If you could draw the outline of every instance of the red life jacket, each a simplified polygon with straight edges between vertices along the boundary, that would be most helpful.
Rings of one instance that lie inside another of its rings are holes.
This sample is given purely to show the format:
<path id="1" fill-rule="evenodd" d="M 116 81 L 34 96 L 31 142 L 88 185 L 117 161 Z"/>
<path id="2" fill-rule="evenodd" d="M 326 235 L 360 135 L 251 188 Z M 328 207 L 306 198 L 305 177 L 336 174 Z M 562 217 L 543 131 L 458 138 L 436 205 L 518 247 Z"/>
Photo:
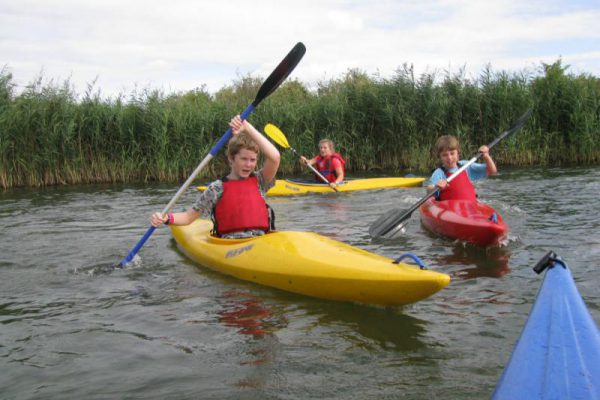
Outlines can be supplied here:
<path id="1" fill-rule="evenodd" d="M 442 190 L 439 196 L 438 200 L 469 200 L 476 201 L 476 194 L 474 186 L 468 176 L 466 169 L 450 181 L 452 182 Z M 446 177 L 449 177 L 453 174 L 444 170 Z"/>
<path id="2" fill-rule="evenodd" d="M 266 202 L 261 195 L 258 185 L 258 178 L 253 175 L 248 178 L 241 180 L 223 180 L 223 193 L 213 210 L 213 214 L 215 221 L 215 231 L 218 236 L 229 233 L 249 230 L 254 229 L 269 230 L 269 215 Z"/>
<path id="3" fill-rule="evenodd" d="M 330 156 L 324 157 L 320 155 L 316 156 L 316 169 L 330 182 L 336 182 L 337 175 L 331 164 L 332 159 L 335 158 L 339 160 L 341 164 L 343 171 L 344 169 L 345 161 L 339 153 L 332 153 Z M 321 178 L 315 175 L 315 179 L 321 183 Z"/>

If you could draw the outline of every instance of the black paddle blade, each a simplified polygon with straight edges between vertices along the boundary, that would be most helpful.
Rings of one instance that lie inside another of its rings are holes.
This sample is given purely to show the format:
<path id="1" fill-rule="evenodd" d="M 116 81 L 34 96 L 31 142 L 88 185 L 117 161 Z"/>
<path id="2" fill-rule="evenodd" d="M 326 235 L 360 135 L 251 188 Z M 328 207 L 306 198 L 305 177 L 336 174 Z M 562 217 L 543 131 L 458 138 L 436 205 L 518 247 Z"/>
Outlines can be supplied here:
<path id="1" fill-rule="evenodd" d="M 380 238 L 385 236 L 398 228 L 405 218 L 401 218 L 405 215 L 405 210 L 397 209 L 392 209 L 382 215 L 374 222 L 373 222 L 369 228 L 369 235 L 373 238 Z"/>
<path id="2" fill-rule="evenodd" d="M 435 196 L 438 191 L 434 191 L 430 192 L 407 210 L 393 209 L 384 214 L 369 227 L 369 234 L 374 238 L 378 238 L 382 237 L 391 238 L 396 237 L 398 233 L 402 232 L 404 226 L 412 214 L 416 210 L 431 197 Z"/>
<path id="3" fill-rule="evenodd" d="M 509 129 L 504 132 L 499 136 L 492 142 L 487 146 L 490 149 L 502 140 L 511 135 L 521 128 L 525 124 L 532 114 L 533 109 L 530 108 L 522 115 L 519 118 Z"/>
<path id="4" fill-rule="evenodd" d="M 305 45 L 299 41 L 294 47 L 270 75 L 261 86 L 255 99 L 252 104 L 256 107 L 259 103 L 281 85 L 281 84 L 290 74 L 295 68 L 303 57 L 306 51 Z"/>

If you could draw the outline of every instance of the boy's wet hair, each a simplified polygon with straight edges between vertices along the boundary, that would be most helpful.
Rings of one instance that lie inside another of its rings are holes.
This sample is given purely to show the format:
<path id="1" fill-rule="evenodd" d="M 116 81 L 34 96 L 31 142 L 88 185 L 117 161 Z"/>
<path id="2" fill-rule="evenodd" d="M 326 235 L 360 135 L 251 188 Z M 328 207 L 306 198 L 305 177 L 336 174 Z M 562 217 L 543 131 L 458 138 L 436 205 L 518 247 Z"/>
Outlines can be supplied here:
<path id="1" fill-rule="evenodd" d="M 325 138 L 319 141 L 319 148 L 323 143 L 327 143 L 332 152 L 336 151 L 335 150 L 335 147 L 333 141 L 329 139 Z"/>
<path id="2" fill-rule="evenodd" d="M 437 155 L 444 151 L 451 150 L 455 150 L 460 151 L 460 145 L 458 140 L 455 136 L 449 135 L 445 135 L 438 138 L 435 145 L 435 150 Z"/>
<path id="3" fill-rule="evenodd" d="M 256 142 L 244 133 L 242 133 L 233 136 L 229 141 L 227 147 L 227 152 L 228 158 L 233 158 L 237 154 L 243 149 L 249 150 L 259 154 L 259 147 Z"/>

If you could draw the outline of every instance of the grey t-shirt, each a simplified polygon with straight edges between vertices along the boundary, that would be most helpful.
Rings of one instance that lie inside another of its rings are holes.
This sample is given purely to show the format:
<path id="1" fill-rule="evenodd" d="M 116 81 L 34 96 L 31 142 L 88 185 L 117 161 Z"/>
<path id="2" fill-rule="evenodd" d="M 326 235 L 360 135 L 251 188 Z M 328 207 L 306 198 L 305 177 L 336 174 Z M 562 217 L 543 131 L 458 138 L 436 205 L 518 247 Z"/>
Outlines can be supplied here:
<path id="1" fill-rule="evenodd" d="M 215 206 L 220 199 L 223 193 L 223 182 L 221 179 L 217 179 L 208 185 L 207 189 L 199 194 L 192 208 L 198 212 L 204 217 L 210 217 Z M 256 173 L 259 191 L 264 200 L 266 196 L 266 192 L 275 185 L 275 178 L 269 182 L 265 182 L 262 170 Z M 265 231 L 253 229 L 245 231 L 228 233 L 221 236 L 224 238 L 243 238 L 264 235 Z"/>

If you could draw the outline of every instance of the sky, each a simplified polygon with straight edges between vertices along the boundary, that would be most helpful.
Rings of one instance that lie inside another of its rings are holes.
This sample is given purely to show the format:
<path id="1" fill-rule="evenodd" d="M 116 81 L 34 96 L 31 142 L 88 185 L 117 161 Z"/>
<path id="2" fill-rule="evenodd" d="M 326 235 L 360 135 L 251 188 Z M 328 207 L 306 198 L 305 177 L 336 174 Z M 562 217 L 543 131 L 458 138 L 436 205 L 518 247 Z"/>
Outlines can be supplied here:
<path id="1" fill-rule="evenodd" d="M 587 73 L 600 77 L 600 0 L 343 0 L 168 0 L 0 0 L 0 70 L 12 75 L 17 93 L 40 77 L 46 82 L 70 83 L 78 94 L 85 92 L 90 85 L 105 98 L 145 89 L 159 89 L 166 93 L 181 92 L 203 88 L 213 93 L 243 76 L 266 77 L 297 42 L 302 41 L 307 49 L 306 55 L 291 76 L 310 88 L 328 80 L 341 78 L 350 69 L 357 69 L 373 76 L 390 77 L 405 64 L 412 65 L 417 76 L 423 73 L 457 73 L 463 69 L 467 78 L 476 79 L 487 65 L 497 71 L 539 73 L 543 62 L 549 64 L 561 59 L 573 74 Z"/>

